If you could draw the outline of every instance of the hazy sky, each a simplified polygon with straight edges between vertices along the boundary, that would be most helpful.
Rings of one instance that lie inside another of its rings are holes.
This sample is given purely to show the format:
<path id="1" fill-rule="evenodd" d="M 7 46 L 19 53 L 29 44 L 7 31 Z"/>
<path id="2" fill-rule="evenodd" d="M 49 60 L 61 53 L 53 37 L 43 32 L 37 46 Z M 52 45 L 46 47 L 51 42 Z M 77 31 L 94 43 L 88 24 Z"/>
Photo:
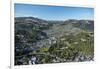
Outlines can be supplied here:
<path id="1" fill-rule="evenodd" d="M 69 7 L 65 6 L 67 7 L 59 6 L 52 6 L 38 5 L 24 4 L 15 4 L 14 8 L 15 6 L 15 17 L 30 17 L 28 16 L 37 17 L 42 19 L 51 20 L 60 20 L 75 19 L 88 19 L 93 20 L 94 18 L 94 9 L 93 8 L 89 8 L 75 7 Z"/>

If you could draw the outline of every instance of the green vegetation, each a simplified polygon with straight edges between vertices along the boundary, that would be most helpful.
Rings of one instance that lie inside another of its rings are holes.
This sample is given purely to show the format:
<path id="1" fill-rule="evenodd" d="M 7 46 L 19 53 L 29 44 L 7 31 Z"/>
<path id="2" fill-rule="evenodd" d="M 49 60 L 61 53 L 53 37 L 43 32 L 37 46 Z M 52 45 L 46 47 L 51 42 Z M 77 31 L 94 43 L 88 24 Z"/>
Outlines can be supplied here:
<path id="1" fill-rule="evenodd" d="M 68 62 L 75 62 L 86 61 L 90 61 L 94 59 L 94 31 L 93 33 L 94 26 L 93 21 L 87 20 L 76 20 L 58 21 L 47 21 L 40 19 L 32 17 L 31 18 L 25 17 L 27 18 L 22 17 L 24 18 L 16 18 L 15 23 L 15 65 L 25 65 L 29 64 L 29 61 L 33 62 L 33 57 L 35 57 L 34 63 L 37 64 L 51 63 Z"/>
<path id="2" fill-rule="evenodd" d="M 92 56 L 93 58 L 94 52 L 93 54 L 94 50 L 94 46 L 93 37 L 89 36 L 89 33 L 81 32 L 83 33 L 78 34 L 74 36 L 69 35 L 61 37 L 61 38 L 59 39 L 64 38 L 66 39 L 63 41 L 61 41 L 57 43 L 52 45 L 49 50 L 50 53 L 59 57 L 63 59 L 69 60 L 73 60 L 71 61 L 75 60 L 75 59 L 79 54 L 80 56 L 80 53 L 84 54 L 86 56 Z M 69 43 L 70 46 L 69 46 L 63 43 L 67 43 L 65 42 Z M 82 40 L 83 39 L 85 40 Z"/>

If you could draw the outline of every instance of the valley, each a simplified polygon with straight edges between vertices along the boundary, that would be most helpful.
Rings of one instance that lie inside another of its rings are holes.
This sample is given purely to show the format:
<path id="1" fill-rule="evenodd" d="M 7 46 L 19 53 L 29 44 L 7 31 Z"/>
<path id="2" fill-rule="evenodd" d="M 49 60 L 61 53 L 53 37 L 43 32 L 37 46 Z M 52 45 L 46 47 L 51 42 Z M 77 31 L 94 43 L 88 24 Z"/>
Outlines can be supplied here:
<path id="1" fill-rule="evenodd" d="M 94 59 L 94 21 L 92 20 L 77 20 L 71 19 L 64 21 L 49 21 L 33 17 L 16 17 L 15 20 L 15 65 L 28 65 L 39 64 L 52 63 L 69 62 L 76 62 L 89 61 L 93 61 Z"/>

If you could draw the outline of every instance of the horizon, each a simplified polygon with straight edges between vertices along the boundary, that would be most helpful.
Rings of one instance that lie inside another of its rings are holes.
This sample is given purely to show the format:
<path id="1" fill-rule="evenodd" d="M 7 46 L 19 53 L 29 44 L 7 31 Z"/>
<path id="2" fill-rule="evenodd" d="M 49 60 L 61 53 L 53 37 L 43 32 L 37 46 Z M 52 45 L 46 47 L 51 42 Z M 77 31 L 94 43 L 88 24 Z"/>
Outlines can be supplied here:
<path id="1" fill-rule="evenodd" d="M 90 19 L 67 19 L 65 20 L 46 20 L 47 21 L 62 21 L 73 20 L 92 20 Z M 41 18 L 35 17 L 33 15 L 33 19 L 34 18 L 45 20 Z M 16 18 L 23 18 L 25 17 L 19 17 L 21 16 L 17 17 L 13 17 Z M 25 18 L 32 17 L 32 16 L 26 16 Z M 94 21 L 93 19 L 92 21 Z"/>
<path id="2" fill-rule="evenodd" d="M 32 17 L 39 18 L 45 20 L 52 21 L 50 20 L 55 21 L 63 21 L 72 19 L 79 20 L 94 20 L 94 9 L 92 8 L 87 8 L 79 7 L 75 7 L 61 6 L 57 6 L 43 5 L 39 5 L 25 4 L 21 4 L 15 3 L 14 7 L 15 11 L 15 16 L 13 17 Z"/>

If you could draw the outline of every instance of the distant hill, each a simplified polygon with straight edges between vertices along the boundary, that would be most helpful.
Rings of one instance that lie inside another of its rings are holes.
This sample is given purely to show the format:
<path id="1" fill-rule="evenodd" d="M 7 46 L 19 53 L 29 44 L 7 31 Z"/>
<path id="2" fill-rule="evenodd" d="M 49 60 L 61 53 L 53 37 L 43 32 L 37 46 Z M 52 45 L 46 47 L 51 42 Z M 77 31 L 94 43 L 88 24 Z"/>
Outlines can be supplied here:
<path id="1" fill-rule="evenodd" d="M 47 23 L 47 21 L 45 20 L 33 17 L 15 17 L 15 23 Z"/>
<path id="2" fill-rule="evenodd" d="M 71 24 L 75 27 L 85 30 L 88 30 L 93 31 L 94 29 L 94 21 L 92 20 L 67 20 L 62 24 L 66 25 L 64 24 Z"/>
<path id="3" fill-rule="evenodd" d="M 32 29 L 34 25 L 35 29 L 37 27 L 41 28 L 39 27 L 49 26 L 53 24 L 55 24 L 66 25 L 71 26 L 85 30 L 93 31 L 94 29 L 94 21 L 92 20 L 79 20 L 71 19 L 64 21 L 49 21 L 37 18 L 33 17 L 15 17 L 15 25 L 16 23 L 15 27 L 18 29 L 23 29 L 21 28 L 26 29 Z"/>
<path id="4" fill-rule="evenodd" d="M 44 27 L 48 26 L 48 22 L 45 20 L 33 17 L 15 17 L 15 26 L 16 30 L 22 30 L 22 29 L 26 30 L 24 29 L 28 30 L 32 30 L 33 28 L 36 29 L 34 28 L 38 29 L 41 28 L 42 29 Z"/>

